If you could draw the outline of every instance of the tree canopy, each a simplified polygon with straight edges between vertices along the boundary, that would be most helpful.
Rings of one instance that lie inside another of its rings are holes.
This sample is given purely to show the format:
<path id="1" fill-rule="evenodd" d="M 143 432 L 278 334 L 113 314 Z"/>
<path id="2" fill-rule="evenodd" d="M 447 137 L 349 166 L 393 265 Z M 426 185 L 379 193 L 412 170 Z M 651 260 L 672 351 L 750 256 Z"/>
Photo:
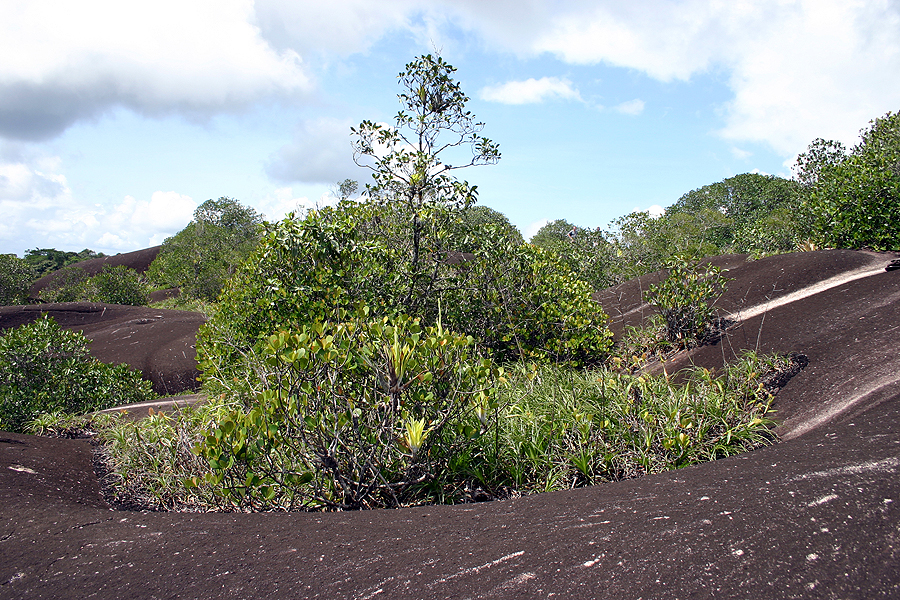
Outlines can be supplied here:
<path id="1" fill-rule="evenodd" d="M 236 200 L 225 196 L 215 200 L 207 200 L 195 210 L 193 219 L 186 228 L 163 242 L 160 252 L 148 271 L 148 277 L 157 284 L 181 288 L 182 294 L 188 297 L 212 301 L 216 299 L 228 277 L 232 275 L 237 267 L 252 251 L 259 239 L 259 229 L 263 219 L 254 209 L 242 205 Z"/>
<path id="2" fill-rule="evenodd" d="M 861 131 L 861 141 L 848 152 L 839 142 L 817 139 L 798 157 L 796 169 L 806 203 L 805 208 L 813 219 L 812 230 L 814 240 L 822 246 L 848 248 L 869 248 L 877 250 L 900 250 L 900 113 L 889 113 L 870 122 L 869 127 Z"/>
<path id="3" fill-rule="evenodd" d="M 85 249 L 79 252 L 63 251 L 52 248 L 36 249 L 26 250 L 24 259 L 36 272 L 38 277 L 82 261 L 106 256 L 101 252 L 99 253 L 89 249 Z"/>

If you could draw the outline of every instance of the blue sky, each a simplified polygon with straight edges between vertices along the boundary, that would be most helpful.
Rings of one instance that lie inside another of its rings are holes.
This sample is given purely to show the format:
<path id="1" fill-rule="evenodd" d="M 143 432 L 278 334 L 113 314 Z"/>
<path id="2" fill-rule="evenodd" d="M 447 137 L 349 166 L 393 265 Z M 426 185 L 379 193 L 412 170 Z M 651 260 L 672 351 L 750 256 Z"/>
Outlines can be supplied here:
<path id="1" fill-rule="evenodd" d="M 438 50 L 452 65 L 486 136 L 500 144 L 500 163 L 456 172 L 480 188 L 480 202 L 502 212 L 528 236 L 548 220 L 563 218 L 586 227 L 605 226 L 628 211 L 668 206 L 689 190 L 750 170 L 790 177 L 793 158 L 818 136 L 852 145 L 869 120 L 900 108 L 900 3 L 895 0 L 611 1 L 490 0 L 336 0 L 330 3 L 280 0 L 246 0 L 123 2 L 28 0 L 0 4 L 0 251 L 21 254 L 31 248 L 125 252 L 158 244 L 187 225 L 195 208 L 206 199 L 229 195 L 276 220 L 290 210 L 328 203 L 333 184 L 347 177 L 365 182 L 369 174 L 352 163 L 349 128 L 364 119 L 389 122 L 398 109 L 396 75 L 417 55 Z"/>

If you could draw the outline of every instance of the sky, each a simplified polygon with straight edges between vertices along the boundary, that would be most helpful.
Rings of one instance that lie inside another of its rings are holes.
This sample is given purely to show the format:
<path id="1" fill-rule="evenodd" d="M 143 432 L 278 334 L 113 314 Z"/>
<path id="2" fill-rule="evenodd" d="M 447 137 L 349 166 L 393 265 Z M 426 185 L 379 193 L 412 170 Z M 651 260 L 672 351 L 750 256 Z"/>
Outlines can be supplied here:
<path id="1" fill-rule="evenodd" d="M 231 197 L 277 221 L 289 212 L 328 204 L 336 183 L 350 177 L 365 185 L 371 174 L 353 163 L 350 128 L 363 120 L 390 123 L 399 109 L 397 75 L 415 56 L 436 52 L 458 69 L 454 76 L 470 99 L 467 106 L 485 126 L 481 134 L 500 144 L 500 163 L 455 172 L 479 188 L 479 202 L 503 213 L 528 237 L 549 220 L 564 219 L 584 227 L 601 227 L 634 210 L 661 210 L 692 190 L 747 171 L 791 177 L 793 160 L 816 138 L 836 139 L 851 147 L 871 119 L 900 110 L 900 0 L 340 0 L 129 0 L 5 0 L 0 3 L 0 253 L 24 254 L 29 248 L 90 249 L 110 254 L 155 246 L 187 225 L 196 207 L 209 198 Z"/>

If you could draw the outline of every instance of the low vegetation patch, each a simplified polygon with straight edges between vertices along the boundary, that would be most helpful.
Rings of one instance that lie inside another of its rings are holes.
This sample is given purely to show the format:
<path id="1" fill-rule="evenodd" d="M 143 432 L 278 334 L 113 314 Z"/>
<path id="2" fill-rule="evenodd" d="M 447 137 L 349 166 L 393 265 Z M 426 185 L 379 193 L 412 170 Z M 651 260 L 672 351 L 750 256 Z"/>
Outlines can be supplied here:
<path id="1" fill-rule="evenodd" d="M 146 305 L 149 301 L 150 288 L 142 276 L 133 269 L 123 265 L 113 266 L 105 265 L 99 274 L 92 276 L 77 266 L 67 267 L 59 271 L 56 277 L 41 293 L 41 299 L 46 302 L 93 302 L 137 306 Z"/>
<path id="2" fill-rule="evenodd" d="M 460 402 L 431 398 L 424 363 L 406 373 L 407 386 L 393 409 L 389 384 L 379 389 L 377 372 L 355 366 L 369 373 L 374 411 L 366 415 L 303 383 L 303 376 L 287 377 L 297 385 L 293 396 L 283 382 L 264 392 L 265 402 L 248 404 L 223 395 L 197 407 L 134 421 L 115 415 L 76 418 L 50 415 L 32 423 L 34 432 L 93 431 L 102 446 L 109 472 L 104 479 L 114 504 L 164 510 L 306 510 L 471 502 L 617 481 L 713 460 L 774 443 L 771 403 L 778 390 L 806 364 L 803 356 L 759 356 L 749 353 L 719 373 L 696 367 L 675 383 L 669 376 L 637 375 L 607 368 L 580 371 L 557 365 L 522 365 L 503 375 L 479 365 L 469 394 Z M 313 370 L 325 369 L 329 352 L 339 362 L 348 358 L 347 348 L 320 347 L 330 334 L 308 338 L 317 339 Z M 270 343 L 283 375 L 294 368 L 280 358 L 300 350 L 279 337 Z M 423 347 L 439 339 L 453 340 L 455 355 L 468 346 L 451 334 L 420 334 Z M 320 401 L 318 411 L 285 411 L 286 404 L 303 402 Z M 360 374 L 324 380 L 332 393 L 355 378 Z M 414 398 L 431 407 L 431 413 L 416 413 Z"/>
<path id="3" fill-rule="evenodd" d="M 21 431 L 25 425 L 43 413 L 61 412 L 78 414 L 122 404 L 146 401 L 155 397 L 151 383 L 140 378 L 140 374 L 127 365 L 109 365 L 92 358 L 87 351 L 87 341 L 83 334 L 61 329 L 53 319 L 44 315 L 32 324 L 5 331 L 0 338 L 0 430 Z"/>

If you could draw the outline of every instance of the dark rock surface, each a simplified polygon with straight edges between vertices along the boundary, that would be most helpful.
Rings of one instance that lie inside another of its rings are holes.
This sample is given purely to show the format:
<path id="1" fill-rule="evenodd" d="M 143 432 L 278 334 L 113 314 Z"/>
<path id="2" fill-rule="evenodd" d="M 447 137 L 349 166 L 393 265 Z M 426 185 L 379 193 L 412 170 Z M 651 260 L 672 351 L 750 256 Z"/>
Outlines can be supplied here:
<path id="1" fill-rule="evenodd" d="M 747 454 L 677 471 L 614 484 L 483 504 L 345 513 L 192 514 L 115 512 L 104 507 L 85 442 L 0 434 L 0 598 L 549 598 L 898 598 L 900 593 L 900 275 L 884 268 L 897 254 L 831 251 L 778 256 L 749 263 L 742 257 L 721 257 L 734 280 L 719 305 L 739 321 L 718 344 L 677 356 L 665 366 L 669 371 L 692 362 L 712 369 L 745 348 L 804 353 L 811 362 L 775 398 L 782 443 Z M 647 314 L 639 294 L 655 276 L 648 276 L 599 294 L 619 329 Z"/>

